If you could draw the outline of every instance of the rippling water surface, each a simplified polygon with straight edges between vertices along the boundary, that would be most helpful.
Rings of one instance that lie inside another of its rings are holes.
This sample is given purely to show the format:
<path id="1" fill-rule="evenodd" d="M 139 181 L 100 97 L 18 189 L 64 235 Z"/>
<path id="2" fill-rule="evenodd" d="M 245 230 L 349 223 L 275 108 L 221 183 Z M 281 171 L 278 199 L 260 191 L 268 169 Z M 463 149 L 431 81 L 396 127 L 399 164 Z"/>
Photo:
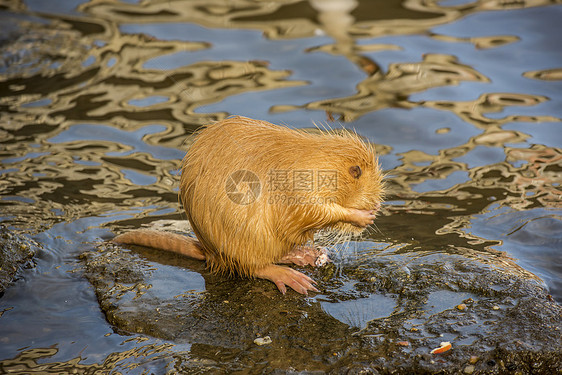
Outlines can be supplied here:
<path id="1" fill-rule="evenodd" d="M 12 231 L 33 236 L 46 249 L 38 254 L 35 268 L 21 272 L 19 280 L 0 297 L 0 359 L 19 357 L 21 361 L 47 357 L 69 367 L 134 368 L 130 358 L 158 356 L 161 352 L 188 350 L 189 344 L 173 346 L 165 341 L 123 336 L 113 331 L 99 308 L 90 284 L 82 277 L 78 255 L 117 232 L 159 219 L 184 219 L 177 198 L 178 166 L 187 148 L 186 139 L 198 126 L 235 114 L 306 128 L 317 122 L 354 129 L 376 144 L 388 183 L 387 201 L 370 241 L 385 244 L 384 250 L 413 257 L 443 252 L 509 263 L 512 270 L 538 278 L 558 302 L 562 301 L 562 158 L 561 103 L 562 91 L 561 6 L 555 0 L 405 1 L 386 0 L 278 1 L 233 0 L 87 1 L 0 0 L 0 222 Z M 383 296 L 371 296 L 363 304 L 377 306 L 370 315 L 354 317 L 356 326 L 390 313 Z M 344 322 L 349 302 L 323 303 L 325 312 Z M 193 272 L 191 288 L 205 290 L 199 275 Z M 157 372 L 163 364 L 153 360 L 148 368 Z M 75 357 L 83 362 L 66 362 Z"/>

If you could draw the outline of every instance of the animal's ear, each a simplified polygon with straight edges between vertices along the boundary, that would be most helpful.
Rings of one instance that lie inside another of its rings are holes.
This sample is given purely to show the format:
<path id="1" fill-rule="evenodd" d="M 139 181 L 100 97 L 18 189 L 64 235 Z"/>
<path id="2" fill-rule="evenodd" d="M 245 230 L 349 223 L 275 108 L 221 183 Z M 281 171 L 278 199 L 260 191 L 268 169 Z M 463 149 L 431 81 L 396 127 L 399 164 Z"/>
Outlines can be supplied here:
<path id="1" fill-rule="evenodd" d="M 362 175 L 362 171 L 360 167 L 360 166 L 357 165 L 349 167 L 349 171 L 350 175 L 354 178 L 357 179 Z"/>

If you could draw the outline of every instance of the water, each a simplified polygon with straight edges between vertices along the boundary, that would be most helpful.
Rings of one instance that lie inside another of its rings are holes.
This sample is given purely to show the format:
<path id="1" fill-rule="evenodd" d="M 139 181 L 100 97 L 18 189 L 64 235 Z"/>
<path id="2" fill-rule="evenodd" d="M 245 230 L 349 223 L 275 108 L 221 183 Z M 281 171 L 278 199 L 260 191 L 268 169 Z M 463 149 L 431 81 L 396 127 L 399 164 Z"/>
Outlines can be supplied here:
<path id="1" fill-rule="evenodd" d="M 235 114 L 306 128 L 317 122 L 355 129 L 376 144 L 388 183 L 387 201 L 371 239 L 376 254 L 407 271 L 410 260 L 447 253 L 479 260 L 499 253 L 514 259 L 510 270 L 539 278 L 557 302 L 562 302 L 562 231 L 561 78 L 562 51 L 559 40 L 562 11 L 558 1 L 307 1 L 158 1 L 87 2 L 79 0 L 50 2 L 25 0 L 0 4 L 0 222 L 18 234 L 33 236 L 42 246 L 34 268 L 21 271 L 18 280 L 0 297 L 0 360 L 19 357 L 63 365 L 80 371 L 94 365 L 121 371 L 162 371 L 177 353 L 197 353 L 191 344 L 129 335 L 108 323 L 78 256 L 119 231 L 160 219 L 183 220 L 177 197 L 178 168 L 190 133 L 200 125 Z M 320 297 L 321 311 L 348 326 L 356 328 L 397 311 L 396 296 L 362 295 L 351 280 L 337 273 L 325 284 L 352 299 Z M 374 252 L 343 251 L 337 258 L 338 267 L 355 267 Z M 191 272 L 185 287 L 172 283 L 174 291 L 195 290 L 204 294 L 205 286 L 197 272 Z M 177 267 L 160 265 L 162 272 L 177 272 Z M 151 293 L 170 294 L 156 284 Z"/>

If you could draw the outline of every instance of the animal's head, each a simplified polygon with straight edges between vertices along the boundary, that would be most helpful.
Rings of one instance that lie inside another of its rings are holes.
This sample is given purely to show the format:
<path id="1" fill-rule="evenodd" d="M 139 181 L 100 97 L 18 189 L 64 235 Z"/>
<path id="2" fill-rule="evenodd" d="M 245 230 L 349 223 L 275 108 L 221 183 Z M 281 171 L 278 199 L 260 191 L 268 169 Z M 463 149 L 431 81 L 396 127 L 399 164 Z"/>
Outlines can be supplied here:
<path id="1" fill-rule="evenodd" d="M 340 158 L 341 165 L 338 169 L 338 199 L 337 203 L 346 208 L 354 208 L 362 210 L 372 210 L 379 211 L 384 197 L 384 188 L 383 175 L 373 146 L 355 134 L 353 133 L 343 136 Z M 339 223 L 332 228 L 341 233 L 358 235 L 365 229 L 358 227 L 349 223 Z"/>

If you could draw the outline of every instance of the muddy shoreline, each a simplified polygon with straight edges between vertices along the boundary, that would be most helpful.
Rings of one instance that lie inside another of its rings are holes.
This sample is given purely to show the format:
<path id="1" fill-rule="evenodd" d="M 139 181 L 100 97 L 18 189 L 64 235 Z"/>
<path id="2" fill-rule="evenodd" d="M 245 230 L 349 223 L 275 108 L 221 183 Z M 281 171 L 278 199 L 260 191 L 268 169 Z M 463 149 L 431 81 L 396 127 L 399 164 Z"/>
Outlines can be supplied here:
<path id="1" fill-rule="evenodd" d="M 220 369 L 228 372 L 242 368 L 259 374 L 260 370 L 303 371 L 376 371 L 380 373 L 454 373 L 474 371 L 478 373 L 501 373 L 518 370 L 522 373 L 554 373 L 561 369 L 562 333 L 562 307 L 553 300 L 538 280 L 510 273 L 508 269 L 445 253 L 419 258 L 405 267 L 392 261 L 393 255 L 366 257 L 367 248 L 354 260 L 317 269 L 308 268 L 304 271 L 320 281 L 320 294 L 306 298 L 293 293 L 283 296 L 268 281 L 229 279 L 209 274 L 199 262 L 141 247 L 126 249 L 113 245 L 102 245 L 100 249 L 82 254 L 87 279 L 94 285 L 97 298 L 109 322 L 119 331 L 152 336 L 175 342 L 190 342 L 193 348 L 187 357 L 177 356 L 176 361 L 189 368 L 199 361 L 206 363 L 200 370 Z M 169 270 L 160 270 L 163 266 L 175 268 L 180 279 L 182 273 L 201 273 L 204 284 L 181 287 L 177 282 L 169 284 Z M 360 302 L 370 298 L 384 298 L 390 313 L 370 320 L 352 317 L 373 313 Z M 356 303 L 356 307 L 348 309 L 348 316 L 330 313 L 330 305 Z M 443 354 L 429 354 L 443 341 L 451 341 L 453 349 Z M 268 335 L 273 342 L 262 347 L 255 344 L 254 339 Z M 168 298 L 152 290 L 170 287 Z"/>

